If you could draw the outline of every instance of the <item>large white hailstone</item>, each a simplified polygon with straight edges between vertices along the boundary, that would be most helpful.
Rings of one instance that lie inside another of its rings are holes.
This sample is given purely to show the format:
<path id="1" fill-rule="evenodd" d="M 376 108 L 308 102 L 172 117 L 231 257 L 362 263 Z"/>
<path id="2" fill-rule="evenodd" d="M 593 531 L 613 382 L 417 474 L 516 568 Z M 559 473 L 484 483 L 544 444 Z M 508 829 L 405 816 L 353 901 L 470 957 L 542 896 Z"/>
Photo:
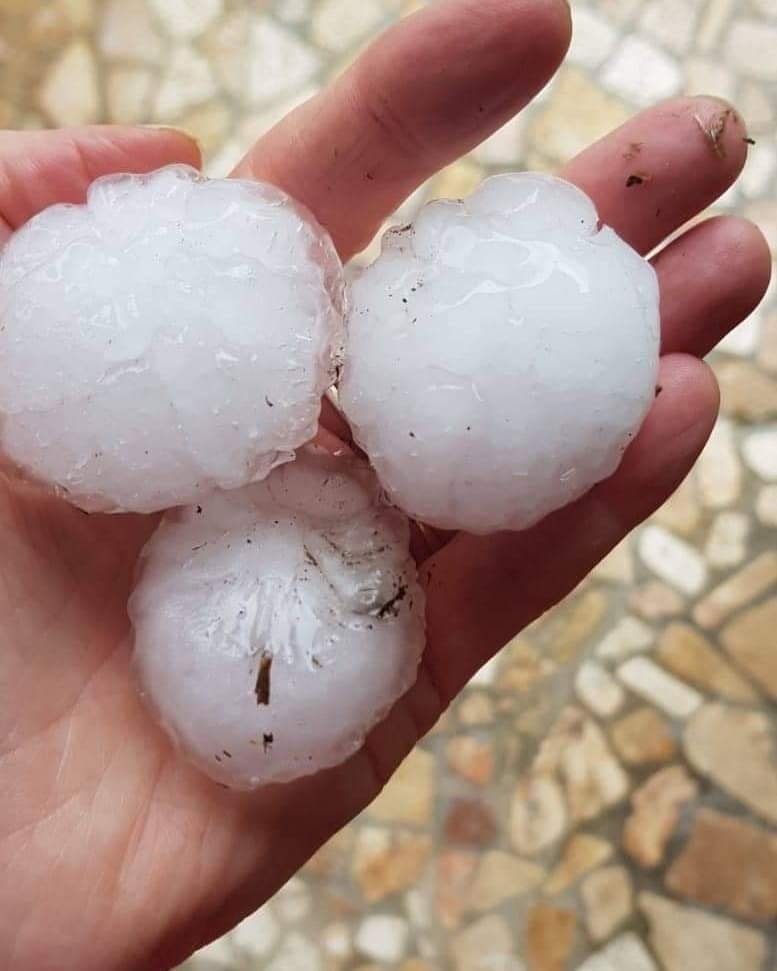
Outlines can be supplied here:
<path id="1" fill-rule="evenodd" d="M 262 478 L 315 435 L 322 391 L 332 384 L 342 341 L 343 272 L 329 236 L 304 209 L 276 187 L 254 182 L 204 179 L 193 169 L 178 164 L 150 174 L 109 176 L 93 183 L 85 206 L 59 205 L 42 212 L 13 236 L 0 261 L 0 449 L 24 474 L 50 485 L 85 510 L 148 512 L 193 501 L 215 488 L 235 488 Z"/>
<path id="2" fill-rule="evenodd" d="M 211 494 L 200 506 L 169 511 L 143 552 L 138 583 L 128 605 L 135 632 L 135 656 L 144 689 L 168 731 L 202 770 L 215 779 L 238 789 L 285 781 L 338 764 L 359 748 L 367 733 L 414 682 L 424 643 L 424 598 L 409 551 L 409 524 L 404 514 L 382 502 L 373 472 L 360 459 L 336 457 L 309 446 L 263 481 L 235 491 Z"/>
<path id="3" fill-rule="evenodd" d="M 609 228 L 601 226 L 592 202 L 576 187 L 548 175 L 522 174 L 491 177 L 466 201 L 436 201 L 424 207 L 413 225 L 387 232 L 380 257 L 354 280 L 346 340 L 346 361 L 340 385 L 340 403 L 390 498 L 410 515 L 438 527 L 483 533 L 503 529 L 523 529 L 573 500 L 613 472 L 653 401 L 659 349 L 658 287 L 654 270 Z"/>

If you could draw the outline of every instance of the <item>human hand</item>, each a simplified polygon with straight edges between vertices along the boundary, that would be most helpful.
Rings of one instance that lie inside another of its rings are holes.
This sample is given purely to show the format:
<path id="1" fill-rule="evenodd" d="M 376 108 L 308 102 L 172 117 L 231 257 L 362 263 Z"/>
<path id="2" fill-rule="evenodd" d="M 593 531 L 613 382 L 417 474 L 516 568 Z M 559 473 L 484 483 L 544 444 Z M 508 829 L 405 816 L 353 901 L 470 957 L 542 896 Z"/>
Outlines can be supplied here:
<path id="1" fill-rule="evenodd" d="M 396 766 L 480 665 L 520 629 L 570 591 L 602 556 L 667 497 L 687 473 L 713 425 L 717 406 L 715 379 L 699 359 L 760 300 L 769 276 L 769 253 L 757 229 L 728 216 L 700 224 L 669 245 L 656 258 L 662 297 L 663 354 L 660 397 L 615 477 L 524 534 L 443 537 L 421 566 L 428 593 L 429 645 L 417 684 L 349 763 L 318 776 L 248 795 L 226 791 L 203 777 L 178 755 L 143 706 L 131 675 L 126 605 L 135 559 L 156 521 L 140 516 L 88 516 L 15 481 L 0 482 L 0 535 L 3 540 L 0 663 L 0 966 L 15 971 L 166 968 L 240 919 L 278 889 L 323 841 L 374 797 Z M 344 259 L 354 254 L 416 185 L 488 135 L 528 102 L 555 70 L 569 41 L 569 15 L 562 0 L 452 0 L 407 20 L 383 37 L 330 89 L 296 111 L 260 141 L 236 174 L 274 181 L 310 207 L 332 234 Z M 562 174 L 591 194 L 604 220 L 641 252 L 652 250 L 727 188 L 743 164 L 745 129 L 723 103 L 708 99 L 681 99 L 647 111 L 570 163 Z M 5 134 L 0 143 L 0 237 L 55 201 L 82 201 L 88 183 L 108 172 L 150 170 L 171 162 L 198 163 L 196 147 L 172 131 L 94 129 L 74 132 Z M 654 176 L 638 187 L 625 187 L 633 165 L 626 156 L 640 143 L 639 170 Z"/>

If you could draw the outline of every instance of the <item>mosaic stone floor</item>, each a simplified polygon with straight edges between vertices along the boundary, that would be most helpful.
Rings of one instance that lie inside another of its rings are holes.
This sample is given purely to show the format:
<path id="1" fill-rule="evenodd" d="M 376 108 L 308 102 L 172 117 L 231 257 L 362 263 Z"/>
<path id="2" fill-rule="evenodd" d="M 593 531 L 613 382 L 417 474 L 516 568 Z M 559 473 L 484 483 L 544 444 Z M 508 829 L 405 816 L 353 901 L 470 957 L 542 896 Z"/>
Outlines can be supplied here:
<path id="1" fill-rule="evenodd" d="M 777 971 L 777 403 L 777 303 L 772 295 L 712 360 L 723 389 L 722 418 L 694 474 L 652 521 L 620 547 L 568 601 L 519 637 L 472 684 L 373 806 L 339 835 L 267 906 L 185 965 L 193 971 L 260 968 L 272 971 Z M 107 120 L 181 125 L 200 137 L 211 174 L 225 174 L 259 132 L 341 70 L 377 31 L 419 6 L 415 0 L 203 0 L 0 0 L 0 126 L 31 127 Z M 488 172 L 518 165 L 548 170 L 645 104 L 679 92 L 708 92 L 735 99 L 756 141 L 740 184 L 717 205 L 756 218 L 777 249 L 775 113 L 777 109 L 777 0 L 574 0 L 576 35 L 568 62 L 531 110 L 416 193 L 402 217 L 429 196 L 465 194 Z"/>

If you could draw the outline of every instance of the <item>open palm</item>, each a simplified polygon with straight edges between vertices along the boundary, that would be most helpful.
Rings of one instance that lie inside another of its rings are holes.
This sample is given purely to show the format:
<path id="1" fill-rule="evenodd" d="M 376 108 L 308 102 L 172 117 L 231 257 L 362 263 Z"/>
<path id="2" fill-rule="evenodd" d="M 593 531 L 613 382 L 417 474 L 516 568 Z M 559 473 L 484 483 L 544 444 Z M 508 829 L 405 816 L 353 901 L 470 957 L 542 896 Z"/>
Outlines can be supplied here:
<path id="1" fill-rule="evenodd" d="M 528 532 L 476 538 L 462 534 L 442 540 L 421 565 L 428 592 L 429 644 L 418 682 L 353 760 L 317 777 L 247 795 L 227 791 L 201 776 L 179 757 L 143 707 L 130 674 L 126 603 L 136 556 L 155 524 L 153 518 L 88 516 L 11 479 L 0 480 L 0 964 L 9 971 L 167 968 L 259 906 L 330 835 L 373 798 L 400 761 L 479 666 L 517 631 L 565 595 L 622 536 L 661 503 L 687 474 L 714 423 L 718 398 L 713 375 L 699 359 L 758 303 L 769 278 L 769 253 L 757 229 L 736 218 L 719 218 L 700 223 L 664 248 L 655 259 L 661 287 L 663 342 L 660 388 L 654 407 L 616 476 Z M 382 38 L 332 88 L 297 110 L 262 139 L 237 174 L 276 182 L 314 210 L 346 259 L 365 243 L 388 214 L 421 182 L 499 127 L 540 89 L 557 67 L 569 42 L 569 14 L 563 0 L 452 0 L 408 19 Z M 726 189 L 744 163 L 746 131 L 736 113 L 715 99 L 683 99 L 647 111 L 572 161 L 562 174 L 592 195 L 603 219 L 641 252 L 650 251 Z M 149 170 L 176 161 L 199 164 L 197 146 L 173 131 L 105 128 L 0 136 L 0 237 L 55 201 L 82 201 L 89 182 L 108 172 Z M 645 180 L 632 180 L 635 151 Z"/>

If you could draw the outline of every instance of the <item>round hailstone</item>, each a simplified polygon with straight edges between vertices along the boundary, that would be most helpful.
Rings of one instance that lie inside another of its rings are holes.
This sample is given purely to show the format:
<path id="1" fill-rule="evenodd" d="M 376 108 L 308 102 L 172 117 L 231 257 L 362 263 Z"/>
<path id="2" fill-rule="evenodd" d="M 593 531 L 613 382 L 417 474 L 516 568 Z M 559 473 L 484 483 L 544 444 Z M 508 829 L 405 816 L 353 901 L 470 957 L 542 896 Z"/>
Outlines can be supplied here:
<path id="1" fill-rule="evenodd" d="M 14 235 L 0 259 L 0 448 L 26 475 L 53 486 L 75 504 L 89 511 L 153 511 L 195 500 L 215 488 L 235 488 L 262 478 L 315 435 L 322 391 L 332 384 L 341 349 L 343 275 L 330 238 L 308 213 L 277 187 L 234 180 L 206 180 L 188 166 L 172 166 L 147 175 L 113 175 L 93 183 L 85 206 L 59 205 L 44 211 Z"/>
<path id="2" fill-rule="evenodd" d="M 168 730 L 200 768 L 215 779 L 238 789 L 288 780 L 338 764 L 359 748 L 367 733 L 414 682 L 424 643 L 424 599 L 409 552 L 409 526 L 405 515 L 381 502 L 376 478 L 366 464 L 357 459 L 336 457 L 310 446 L 262 482 L 232 492 L 211 494 L 199 506 L 169 511 L 144 550 L 139 581 L 128 605 L 135 632 L 135 656 L 144 689 Z"/>
<path id="3" fill-rule="evenodd" d="M 424 207 L 413 225 L 386 233 L 381 256 L 355 280 L 346 332 L 346 361 L 340 385 L 340 403 L 390 498 L 412 516 L 438 527 L 484 533 L 502 529 L 523 529 L 575 499 L 613 472 L 653 401 L 659 349 L 658 288 L 654 269 L 608 228 L 600 226 L 593 203 L 577 188 L 551 176 L 523 174 L 491 177 L 466 201 L 436 201 Z"/>

